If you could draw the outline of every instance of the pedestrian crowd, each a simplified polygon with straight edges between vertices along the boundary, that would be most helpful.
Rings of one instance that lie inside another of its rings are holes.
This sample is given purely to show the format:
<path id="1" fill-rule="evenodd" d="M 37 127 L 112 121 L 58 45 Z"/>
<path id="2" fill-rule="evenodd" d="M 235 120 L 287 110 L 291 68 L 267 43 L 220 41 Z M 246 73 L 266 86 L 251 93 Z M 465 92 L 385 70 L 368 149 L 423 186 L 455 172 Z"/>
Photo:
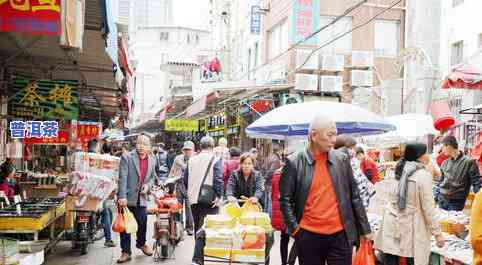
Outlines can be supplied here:
<path id="1" fill-rule="evenodd" d="M 388 193 L 382 211 L 383 224 L 377 234 L 373 233 L 366 214 L 377 183 L 381 181 L 377 163 L 371 159 L 353 137 L 346 135 L 338 135 L 336 125 L 330 117 L 319 116 L 310 125 L 306 147 L 284 148 L 279 144 L 274 144 L 269 155 L 261 161 L 259 149 L 253 148 L 243 153 L 238 146 L 229 146 L 225 138 L 218 139 L 217 147 L 214 138 L 205 135 L 197 144 L 191 141 L 184 142 L 180 154 L 171 155 L 162 144 L 152 148 L 149 137 L 143 135 L 139 136 L 134 150 L 118 152 L 121 157 L 119 182 L 116 193 L 118 206 L 127 207 L 133 213 L 138 225 L 135 247 L 148 257 L 154 253 L 146 240 L 147 220 L 147 210 L 150 188 L 169 178 L 180 178 L 182 183 L 176 192 L 177 198 L 184 208 L 183 224 L 188 235 L 194 236 L 195 242 L 192 264 L 203 264 L 204 234 L 202 226 L 207 215 L 217 214 L 222 204 L 228 202 L 249 202 L 258 204 L 270 215 L 273 228 L 280 232 L 280 261 L 282 265 L 295 264 L 297 259 L 300 265 L 341 265 L 352 264 L 353 249 L 365 242 L 374 242 L 374 248 L 381 252 L 381 262 L 388 265 L 397 264 L 402 256 L 408 264 L 428 264 L 432 236 L 439 247 L 444 246 L 444 239 L 434 213 L 436 203 L 442 209 L 459 211 L 463 209 L 470 190 L 478 192 L 481 186 L 480 174 L 476 163 L 459 150 L 456 138 L 448 135 L 442 142 L 442 152 L 445 156 L 444 160 L 431 158 L 427 152 L 427 144 L 412 142 L 406 144 L 403 156 L 396 164 L 394 178 L 385 179 Z M 120 233 L 121 255 L 117 263 L 124 263 L 131 260 L 131 234 Z M 114 247 L 110 230 L 113 214 L 106 205 L 102 213 L 107 247 Z M 274 240 L 267 239 L 267 261 Z M 116 154 L 106 144 L 100 152 Z M 3 175 L 12 173 L 6 165 L 1 171 Z M 295 240 L 290 250 L 290 240 Z M 432 190 L 434 181 L 436 189 Z"/>

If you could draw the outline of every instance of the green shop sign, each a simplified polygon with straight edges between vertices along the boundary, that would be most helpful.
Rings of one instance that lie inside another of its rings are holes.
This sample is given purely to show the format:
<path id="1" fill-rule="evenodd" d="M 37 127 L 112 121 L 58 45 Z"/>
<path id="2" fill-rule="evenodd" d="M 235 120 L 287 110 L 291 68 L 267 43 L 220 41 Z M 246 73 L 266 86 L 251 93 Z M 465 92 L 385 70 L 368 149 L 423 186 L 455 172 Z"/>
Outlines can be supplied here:
<path id="1" fill-rule="evenodd" d="M 69 120 L 78 119 L 79 103 L 78 82 L 65 80 L 41 80 L 15 79 L 9 86 L 9 90 L 13 91 L 13 95 L 9 98 L 8 109 L 9 115 L 14 118 L 29 119 Z"/>

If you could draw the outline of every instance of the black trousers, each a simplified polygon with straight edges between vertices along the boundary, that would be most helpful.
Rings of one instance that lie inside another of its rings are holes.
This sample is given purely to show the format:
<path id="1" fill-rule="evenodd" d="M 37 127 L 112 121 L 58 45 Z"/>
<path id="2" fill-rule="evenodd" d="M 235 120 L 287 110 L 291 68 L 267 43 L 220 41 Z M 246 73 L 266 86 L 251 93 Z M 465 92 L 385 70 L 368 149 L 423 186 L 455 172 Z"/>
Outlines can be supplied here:
<path id="1" fill-rule="evenodd" d="M 399 265 L 400 263 L 400 257 L 398 256 L 393 255 L 389 254 L 383 254 L 383 259 L 384 265 Z M 414 265 L 414 258 L 406 258 L 407 260 L 407 265 Z"/>
<path id="2" fill-rule="evenodd" d="M 202 264 L 203 262 L 204 235 L 204 231 L 200 231 L 204 223 L 204 220 L 207 215 L 216 214 L 218 213 L 218 208 L 209 208 L 202 206 L 198 204 L 191 204 L 191 210 L 192 214 L 194 223 L 194 228 L 195 246 L 192 261 L 195 263 Z"/>
<path id="3" fill-rule="evenodd" d="M 145 246 L 146 242 L 147 215 L 146 207 L 133 207 L 129 206 L 128 208 L 134 216 L 136 220 L 138 225 L 138 229 L 136 235 L 136 247 L 141 248 Z M 122 252 L 130 255 L 132 254 L 131 249 L 131 234 L 124 233 L 120 233 L 120 236 Z"/>
<path id="4" fill-rule="evenodd" d="M 193 218 L 194 224 L 195 233 L 203 226 L 205 217 L 208 215 L 218 214 L 218 208 L 209 208 L 202 206 L 198 204 L 192 204 L 191 206 L 191 210 Z"/>
<path id="5" fill-rule="evenodd" d="M 300 265 L 352 265 L 352 256 L 353 246 L 350 245 L 347 239 L 345 232 L 343 231 L 330 235 L 322 235 L 314 233 L 301 229 L 296 237 L 296 242 L 295 242 Z"/>
<path id="6" fill-rule="evenodd" d="M 282 265 L 294 265 L 296 261 L 297 256 L 296 249 L 296 244 L 293 244 L 288 256 L 288 252 L 290 238 L 290 235 L 286 233 L 282 232 L 281 231 L 280 249 L 280 253 Z"/>

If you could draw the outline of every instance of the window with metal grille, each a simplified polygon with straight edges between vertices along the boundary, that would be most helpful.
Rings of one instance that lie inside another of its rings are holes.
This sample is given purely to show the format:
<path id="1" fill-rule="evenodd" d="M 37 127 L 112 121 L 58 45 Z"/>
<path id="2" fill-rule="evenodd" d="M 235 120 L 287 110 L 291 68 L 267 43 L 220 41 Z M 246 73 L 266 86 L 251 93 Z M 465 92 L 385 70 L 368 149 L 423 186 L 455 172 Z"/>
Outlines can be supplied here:
<path id="1" fill-rule="evenodd" d="M 463 54 L 464 42 L 462 41 L 458 41 L 460 42 L 453 43 L 451 49 L 451 64 L 452 66 L 460 63 L 463 62 Z"/>

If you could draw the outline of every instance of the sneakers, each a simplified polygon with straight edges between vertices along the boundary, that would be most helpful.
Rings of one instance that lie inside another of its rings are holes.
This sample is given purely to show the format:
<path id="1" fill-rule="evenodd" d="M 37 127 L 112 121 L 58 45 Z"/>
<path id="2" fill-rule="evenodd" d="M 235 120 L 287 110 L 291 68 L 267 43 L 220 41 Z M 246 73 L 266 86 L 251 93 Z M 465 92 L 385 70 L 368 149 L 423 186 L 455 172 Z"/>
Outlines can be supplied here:
<path id="1" fill-rule="evenodd" d="M 131 257 L 130 255 L 126 253 L 122 253 L 121 257 L 117 260 L 117 263 L 122 264 L 120 263 L 125 263 L 131 261 Z"/>
<path id="2" fill-rule="evenodd" d="M 110 241 L 106 241 L 104 244 L 105 247 L 110 247 L 108 248 L 116 247 L 116 245 L 111 239 Z"/>

